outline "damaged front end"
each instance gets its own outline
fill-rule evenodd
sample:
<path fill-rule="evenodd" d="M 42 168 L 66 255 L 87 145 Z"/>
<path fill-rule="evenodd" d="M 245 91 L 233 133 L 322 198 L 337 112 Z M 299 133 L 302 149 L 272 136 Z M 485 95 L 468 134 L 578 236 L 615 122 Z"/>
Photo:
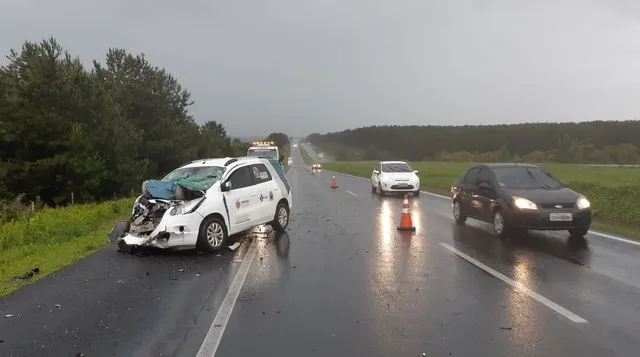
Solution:
<path fill-rule="evenodd" d="M 137 198 L 133 206 L 131 218 L 127 221 L 118 221 L 108 236 L 109 241 L 117 246 L 119 251 L 132 252 L 132 248 L 149 246 L 165 249 L 180 246 L 193 241 L 197 234 L 202 217 L 195 212 L 205 199 L 205 192 L 196 187 L 188 187 L 189 183 L 176 183 L 153 180 L 143 182 L 142 188 L 143 194 Z"/>

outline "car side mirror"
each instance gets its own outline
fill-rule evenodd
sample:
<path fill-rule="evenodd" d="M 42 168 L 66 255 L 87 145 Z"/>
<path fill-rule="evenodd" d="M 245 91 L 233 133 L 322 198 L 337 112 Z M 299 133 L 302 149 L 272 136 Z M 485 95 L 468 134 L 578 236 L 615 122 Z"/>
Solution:
<path fill-rule="evenodd" d="M 419 171 L 417 170 L 412 171 L 417 174 Z"/>
<path fill-rule="evenodd" d="M 373 174 L 376 175 L 380 174 L 379 173 L 379 171 L 375 170 L 373 170 Z"/>
<path fill-rule="evenodd" d="M 225 192 L 226 191 L 230 191 L 232 189 L 232 185 L 230 181 L 227 181 L 223 183 L 221 187 L 221 191 Z"/>
<path fill-rule="evenodd" d="M 484 190 L 491 191 L 493 190 L 493 188 L 489 183 L 483 182 L 478 185 L 479 188 Z"/>

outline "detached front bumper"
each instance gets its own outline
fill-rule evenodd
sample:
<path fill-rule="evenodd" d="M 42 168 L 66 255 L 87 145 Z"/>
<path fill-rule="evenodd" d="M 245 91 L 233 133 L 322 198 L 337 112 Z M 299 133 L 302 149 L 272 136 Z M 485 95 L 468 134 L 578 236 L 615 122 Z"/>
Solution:
<path fill-rule="evenodd" d="M 521 211 L 513 214 L 512 219 L 512 223 L 514 227 L 532 230 L 561 230 L 590 228 L 592 218 L 592 213 L 590 209 L 584 210 L 562 210 L 540 209 L 542 210 L 530 211 Z M 572 220 L 568 221 L 555 221 L 550 219 L 550 215 L 557 213 L 572 213 Z"/>
<path fill-rule="evenodd" d="M 108 236 L 109 241 L 117 246 L 119 250 L 126 251 L 130 251 L 134 247 L 153 247 L 162 249 L 166 249 L 181 246 L 195 246 L 203 216 L 196 212 L 189 214 L 172 216 L 169 209 L 164 215 L 157 227 L 150 234 L 140 233 L 134 233 L 130 232 L 130 221 L 118 221 Z"/>

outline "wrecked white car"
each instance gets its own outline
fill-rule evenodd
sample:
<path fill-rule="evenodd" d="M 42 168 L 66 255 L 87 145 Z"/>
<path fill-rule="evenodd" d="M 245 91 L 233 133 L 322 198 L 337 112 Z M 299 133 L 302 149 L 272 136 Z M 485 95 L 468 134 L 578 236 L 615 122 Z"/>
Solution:
<path fill-rule="evenodd" d="M 142 184 L 142 194 L 135 201 L 130 221 L 118 221 L 113 229 L 108 235 L 109 240 L 121 250 L 129 252 L 135 247 L 178 248 L 194 248 L 206 252 L 216 252 L 225 247 L 229 236 L 268 223 L 277 231 L 284 231 L 289 223 L 290 211 L 292 207 L 292 195 L 290 185 L 279 161 L 274 159 L 245 157 L 237 158 L 204 159 L 191 162 L 173 171 L 161 180 L 148 180 Z"/>

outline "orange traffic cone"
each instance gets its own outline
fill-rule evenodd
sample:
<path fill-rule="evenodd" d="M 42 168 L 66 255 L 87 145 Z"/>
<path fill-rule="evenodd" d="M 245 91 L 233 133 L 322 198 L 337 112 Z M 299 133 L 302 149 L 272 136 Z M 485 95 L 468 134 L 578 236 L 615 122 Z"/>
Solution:
<path fill-rule="evenodd" d="M 401 215 L 400 225 L 396 228 L 399 230 L 408 231 L 414 231 L 416 230 L 415 226 L 413 226 L 411 215 L 409 211 L 409 207 L 408 196 L 406 193 L 404 196 L 403 205 L 403 207 Z"/>
<path fill-rule="evenodd" d="M 334 189 L 338 188 L 335 176 L 332 177 L 331 188 Z"/>

